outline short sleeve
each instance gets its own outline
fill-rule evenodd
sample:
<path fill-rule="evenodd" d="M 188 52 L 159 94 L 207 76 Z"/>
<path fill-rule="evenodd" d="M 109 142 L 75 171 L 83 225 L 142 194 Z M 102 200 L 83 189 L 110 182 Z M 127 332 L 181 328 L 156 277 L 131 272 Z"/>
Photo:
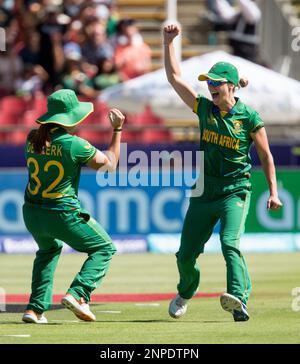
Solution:
<path fill-rule="evenodd" d="M 200 96 L 197 96 L 195 99 L 193 110 L 194 113 L 197 114 L 199 106 Z"/>
<path fill-rule="evenodd" d="M 74 137 L 71 147 L 71 157 L 74 162 L 76 162 L 80 164 L 86 164 L 90 159 L 94 157 L 97 151 L 98 150 L 87 141 L 79 137 L 75 136 Z"/>
<path fill-rule="evenodd" d="M 263 127 L 264 127 L 264 123 L 261 118 L 259 114 L 256 111 L 251 115 L 250 120 L 250 127 L 249 129 L 250 133 L 254 133 Z"/>
<path fill-rule="evenodd" d="M 199 115 L 201 115 L 198 113 L 202 110 L 207 110 L 211 103 L 211 101 L 204 96 L 202 95 L 198 95 L 195 100 L 193 111 L 195 113 Z"/>

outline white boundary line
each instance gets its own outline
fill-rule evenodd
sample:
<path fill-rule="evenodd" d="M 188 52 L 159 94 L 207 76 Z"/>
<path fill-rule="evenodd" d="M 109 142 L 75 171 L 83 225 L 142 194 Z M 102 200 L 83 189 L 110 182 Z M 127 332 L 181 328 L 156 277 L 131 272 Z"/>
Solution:
<path fill-rule="evenodd" d="M 31 335 L 27 334 L 1 334 L 0 336 L 3 337 L 21 337 L 19 338 L 31 337 Z"/>

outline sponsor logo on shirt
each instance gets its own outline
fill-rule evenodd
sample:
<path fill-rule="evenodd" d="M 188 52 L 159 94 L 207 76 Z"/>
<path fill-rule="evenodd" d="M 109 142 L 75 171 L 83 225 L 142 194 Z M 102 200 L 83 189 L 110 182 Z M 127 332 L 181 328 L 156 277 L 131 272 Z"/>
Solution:
<path fill-rule="evenodd" d="M 208 122 L 209 125 L 216 125 L 217 123 L 217 121 L 213 115 L 211 115 L 207 122 Z"/>

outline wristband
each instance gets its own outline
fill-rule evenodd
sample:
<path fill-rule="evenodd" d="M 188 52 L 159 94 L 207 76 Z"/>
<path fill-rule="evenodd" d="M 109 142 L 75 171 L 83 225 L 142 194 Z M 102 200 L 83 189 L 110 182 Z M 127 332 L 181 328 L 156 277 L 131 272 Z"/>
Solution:
<path fill-rule="evenodd" d="M 116 128 L 112 131 L 117 132 L 121 132 L 122 130 L 122 128 Z"/>

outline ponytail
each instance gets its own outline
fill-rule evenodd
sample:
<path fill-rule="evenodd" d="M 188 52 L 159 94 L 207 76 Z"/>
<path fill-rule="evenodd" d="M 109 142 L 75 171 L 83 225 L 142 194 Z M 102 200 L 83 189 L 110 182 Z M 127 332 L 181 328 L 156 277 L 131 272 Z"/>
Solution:
<path fill-rule="evenodd" d="M 238 87 L 240 88 L 244 88 L 248 86 L 249 82 L 249 81 L 248 79 L 243 77 L 243 79 L 242 77 L 239 81 L 239 83 Z"/>
<path fill-rule="evenodd" d="M 39 154 L 41 154 L 43 150 L 43 148 L 47 146 L 47 144 L 51 141 L 50 132 L 53 127 L 55 127 L 55 124 L 51 123 L 47 124 L 41 124 L 39 128 L 40 129 L 33 130 L 29 133 L 28 138 L 28 139 L 31 143 L 35 152 Z"/>

